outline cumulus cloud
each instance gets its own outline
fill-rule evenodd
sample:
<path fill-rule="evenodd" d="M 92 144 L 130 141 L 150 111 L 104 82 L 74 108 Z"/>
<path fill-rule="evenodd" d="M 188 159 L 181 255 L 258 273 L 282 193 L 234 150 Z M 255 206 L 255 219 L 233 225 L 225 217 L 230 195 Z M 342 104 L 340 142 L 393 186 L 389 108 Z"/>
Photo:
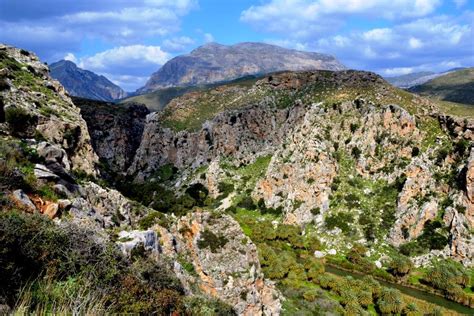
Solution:
<path fill-rule="evenodd" d="M 302 47 L 306 50 L 317 51 L 334 55 L 342 61 L 347 66 L 352 68 L 373 70 L 385 75 L 395 75 L 425 70 L 440 71 L 459 66 L 472 66 L 474 62 L 474 48 L 472 44 L 474 37 L 474 21 L 471 13 L 460 17 L 446 16 L 437 16 L 412 20 L 395 25 L 389 28 L 376 28 L 365 31 L 358 31 L 354 30 L 347 34 L 329 36 L 321 38 L 317 36 L 302 40 L 296 39 L 281 41 L 279 43 L 292 48 Z"/>
<path fill-rule="evenodd" d="M 101 74 L 127 89 L 132 90 L 136 89 L 145 82 L 149 75 L 153 73 L 172 56 L 168 53 L 163 51 L 160 46 L 131 45 L 127 46 L 121 46 L 98 53 L 92 56 L 81 57 L 77 62 L 79 67 Z"/>
<path fill-rule="evenodd" d="M 329 30 L 334 30 L 339 26 L 343 24 L 343 17 L 361 15 L 359 16 L 381 17 L 392 20 L 418 17 L 422 17 L 434 12 L 437 7 L 441 4 L 441 0 L 325 0 L 270 0 L 261 5 L 252 6 L 241 13 L 241 20 L 254 26 L 270 32 L 281 33 L 294 38 L 303 38 L 308 37 L 315 33 L 323 33 Z"/>
<path fill-rule="evenodd" d="M 163 48 L 168 51 L 171 52 L 182 52 L 188 49 L 190 46 L 195 44 L 195 40 L 189 37 L 185 36 L 180 36 L 182 37 L 177 37 L 169 39 L 166 39 L 163 43 Z"/>
<path fill-rule="evenodd" d="M 68 52 L 78 50 L 84 40 L 96 40 L 115 45 L 126 45 L 132 42 L 139 42 L 145 38 L 159 36 L 167 36 L 179 30 L 182 17 L 197 6 L 197 0 L 177 0 L 173 1 L 163 0 L 110 0 L 92 1 L 86 0 L 64 1 L 59 6 L 56 0 L 36 0 L 21 6 L 17 0 L 1 0 L 0 5 L 0 37 L 1 41 L 28 49 L 37 51 L 42 58 L 52 60 Z"/>

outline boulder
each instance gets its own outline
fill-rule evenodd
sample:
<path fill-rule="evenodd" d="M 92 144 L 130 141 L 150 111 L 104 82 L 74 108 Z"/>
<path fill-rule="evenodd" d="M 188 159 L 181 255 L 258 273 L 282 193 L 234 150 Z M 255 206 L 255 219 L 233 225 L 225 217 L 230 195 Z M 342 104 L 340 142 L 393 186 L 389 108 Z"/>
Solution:
<path fill-rule="evenodd" d="M 24 209 L 25 211 L 33 213 L 33 212 L 37 211 L 37 208 L 23 190 L 19 189 L 21 190 L 16 190 L 12 192 L 11 196 L 11 200 L 21 209 Z"/>

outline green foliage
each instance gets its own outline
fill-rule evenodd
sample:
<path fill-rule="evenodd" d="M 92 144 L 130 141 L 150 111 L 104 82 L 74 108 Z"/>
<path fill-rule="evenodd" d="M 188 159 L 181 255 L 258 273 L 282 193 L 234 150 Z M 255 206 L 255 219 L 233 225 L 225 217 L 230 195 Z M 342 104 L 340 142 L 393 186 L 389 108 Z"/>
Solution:
<path fill-rule="evenodd" d="M 424 280 L 431 285 L 436 288 L 444 291 L 446 296 L 456 300 L 463 300 L 465 297 L 465 293 L 463 292 L 463 288 L 470 284 L 470 274 L 466 268 L 461 264 L 449 259 L 433 262 L 433 267 L 428 270 L 424 277 Z"/>
<path fill-rule="evenodd" d="M 190 296 L 185 298 L 183 302 L 185 313 L 187 315 L 217 316 L 231 316 L 236 314 L 232 307 L 216 299 L 212 299 L 204 297 L 196 296 Z"/>
<path fill-rule="evenodd" d="M 338 212 L 340 213 L 332 214 L 326 216 L 325 221 L 325 225 L 327 229 L 331 230 L 337 227 L 337 228 L 341 229 L 344 234 L 349 235 L 353 232 L 353 227 L 352 223 L 354 222 L 354 217 L 352 213 Z"/>
<path fill-rule="evenodd" d="M 138 225 L 140 229 L 145 230 L 149 229 L 151 227 L 156 224 L 158 224 L 164 227 L 168 227 L 169 225 L 168 221 L 166 217 L 163 213 L 159 212 L 151 212 L 139 220 Z"/>
<path fill-rule="evenodd" d="M 1 212 L 0 217 L 0 242 L 2 246 L 0 253 L 0 280 L 1 286 L 0 295 L 12 307 L 17 301 L 26 302 L 23 307 L 33 312 L 42 308 L 43 312 L 48 314 L 54 312 L 70 313 L 81 306 L 100 305 L 109 312 L 121 313 L 168 314 L 181 308 L 181 302 L 184 292 L 179 282 L 162 264 L 137 257 L 132 265 L 121 255 L 115 245 L 105 241 L 98 241 L 94 236 L 94 232 L 65 222 L 60 226 L 55 224 L 44 216 L 12 212 Z M 27 289 L 20 301 L 17 294 L 22 287 Z"/>
<path fill-rule="evenodd" d="M 37 122 L 37 118 L 22 108 L 8 107 L 5 111 L 5 120 L 9 125 L 12 131 L 15 135 L 22 136 L 30 129 L 34 129 Z"/>
<path fill-rule="evenodd" d="M 443 249 L 448 242 L 447 234 L 446 231 L 447 229 L 442 222 L 437 220 L 427 221 L 424 226 L 423 233 L 413 241 L 407 243 L 400 246 L 400 252 L 406 256 L 410 256 L 422 254 L 430 250 L 435 249 Z"/>
<path fill-rule="evenodd" d="M 166 164 L 161 166 L 155 171 L 151 177 L 153 178 L 157 178 L 158 180 L 163 182 L 168 181 L 172 179 L 176 173 L 178 169 L 172 164 Z"/>
<path fill-rule="evenodd" d="M 407 275 L 414 268 L 413 264 L 409 258 L 405 256 L 401 255 L 396 255 L 398 256 L 393 257 L 390 262 L 389 265 L 389 270 L 393 275 L 401 277 Z"/>
<path fill-rule="evenodd" d="M 223 235 L 218 235 L 214 234 L 211 230 L 205 229 L 201 234 L 199 241 L 198 239 L 197 245 L 200 249 L 209 248 L 210 248 L 211 252 L 215 252 L 219 249 L 223 247 L 228 241 L 228 239 Z"/>
<path fill-rule="evenodd" d="M 398 314 L 402 312 L 403 306 L 403 302 L 401 294 L 398 290 L 390 288 L 382 288 L 379 296 L 377 302 L 378 309 L 384 314 Z"/>

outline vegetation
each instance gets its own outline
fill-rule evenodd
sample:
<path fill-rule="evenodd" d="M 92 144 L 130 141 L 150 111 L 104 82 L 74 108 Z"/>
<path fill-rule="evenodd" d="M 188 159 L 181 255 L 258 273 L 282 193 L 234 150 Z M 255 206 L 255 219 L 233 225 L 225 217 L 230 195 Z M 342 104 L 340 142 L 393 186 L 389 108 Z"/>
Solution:
<path fill-rule="evenodd" d="M 71 224 L 59 226 L 40 215 L 30 215 L 12 211 L 0 213 L 0 240 L 2 247 L 0 254 L 0 282 L 2 286 L 0 295 L 13 307 L 17 301 L 23 303 L 16 307 L 28 308 L 29 312 L 41 311 L 47 313 L 54 313 L 66 310 L 84 313 L 99 309 L 109 312 L 136 313 L 169 313 L 183 308 L 182 301 L 184 292 L 181 286 L 164 265 L 153 263 L 141 258 L 136 258 L 130 263 L 119 254 L 114 246 L 105 241 L 97 241 L 93 232 Z"/>

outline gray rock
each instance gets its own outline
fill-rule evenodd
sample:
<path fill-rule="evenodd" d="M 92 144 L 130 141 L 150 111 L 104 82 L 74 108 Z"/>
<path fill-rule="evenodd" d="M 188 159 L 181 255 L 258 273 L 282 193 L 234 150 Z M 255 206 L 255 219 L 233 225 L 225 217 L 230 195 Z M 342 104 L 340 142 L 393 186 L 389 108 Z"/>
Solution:
<path fill-rule="evenodd" d="M 37 145 L 37 152 L 40 157 L 44 158 L 46 162 L 50 162 L 59 163 L 65 170 L 70 170 L 70 163 L 67 155 L 64 149 L 63 150 L 60 146 L 54 145 L 46 142 L 42 142 Z"/>
<path fill-rule="evenodd" d="M 118 235 L 119 238 L 117 242 L 121 250 L 125 255 L 130 256 L 132 250 L 139 246 L 143 246 L 144 250 L 149 251 L 153 254 L 157 254 L 160 252 L 159 239 L 156 232 L 152 230 L 142 231 L 135 230 L 133 231 L 121 231 Z"/>
<path fill-rule="evenodd" d="M 15 203 L 21 208 L 23 208 L 29 212 L 33 212 L 37 211 L 37 209 L 33 203 L 25 193 L 20 189 L 21 190 L 17 190 L 13 191 L 11 197 L 14 203 Z"/>
<path fill-rule="evenodd" d="M 37 179 L 46 180 L 58 180 L 60 177 L 54 173 L 49 170 L 46 166 L 40 164 L 36 164 L 34 170 L 34 174 Z"/>

